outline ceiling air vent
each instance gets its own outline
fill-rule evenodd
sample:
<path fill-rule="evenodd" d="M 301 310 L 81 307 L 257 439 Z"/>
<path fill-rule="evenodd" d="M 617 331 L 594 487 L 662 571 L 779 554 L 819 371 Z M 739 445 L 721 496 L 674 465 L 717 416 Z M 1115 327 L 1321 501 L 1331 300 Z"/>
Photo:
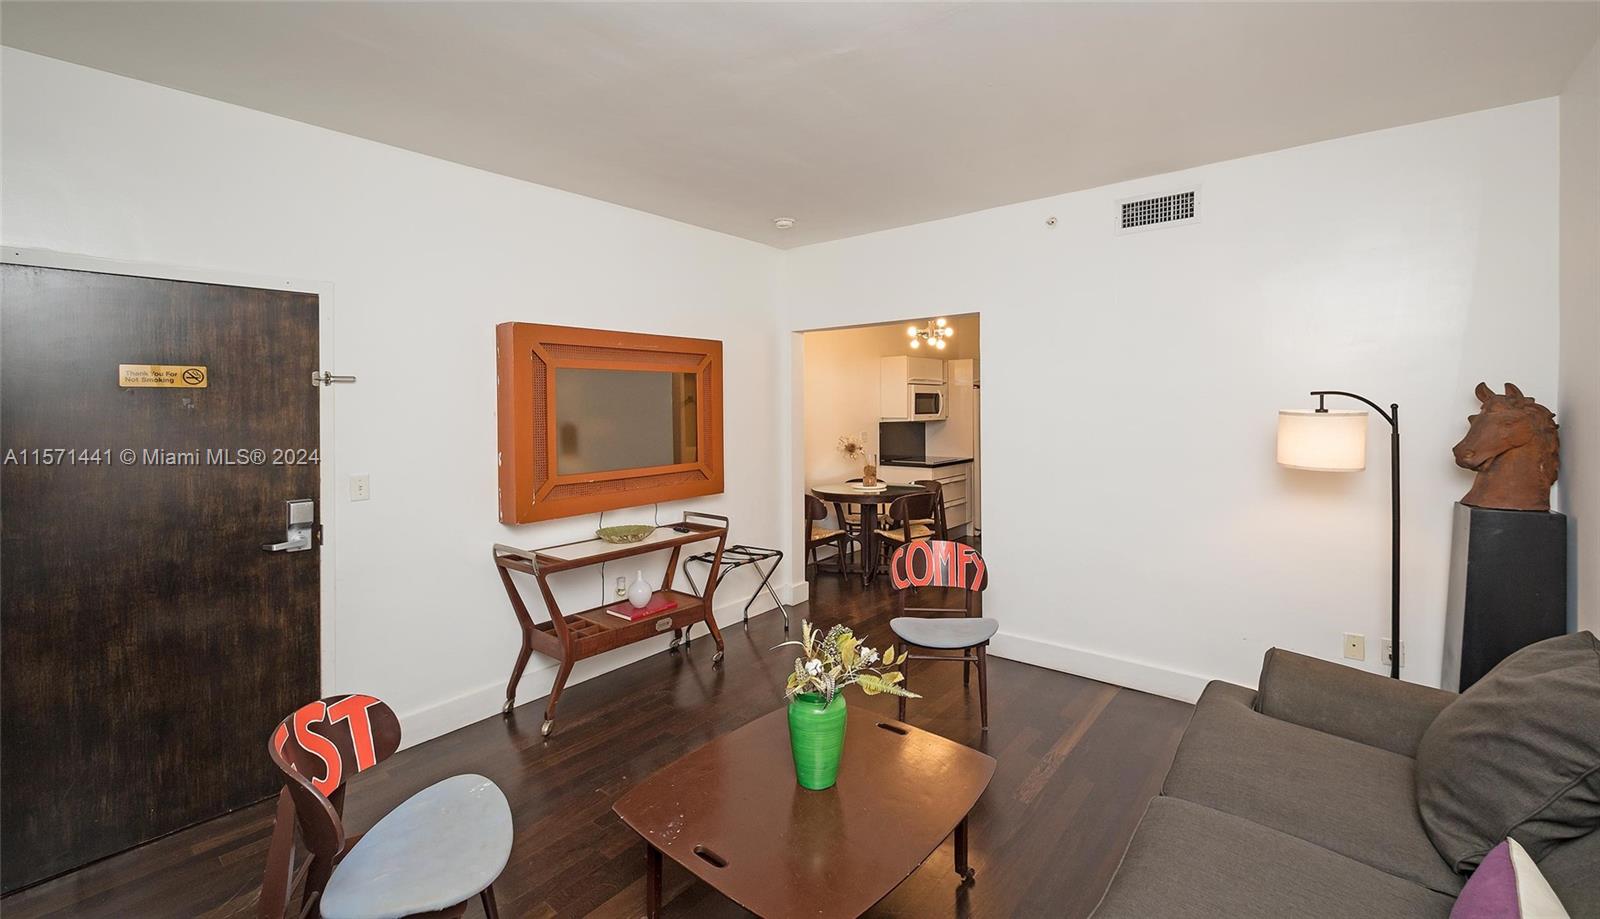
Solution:
<path fill-rule="evenodd" d="M 1161 196 L 1120 201 L 1120 230 L 1130 231 L 1180 222 L 1193 222 L 1197 216 L 1197 193 L 1195 189 Z"/>

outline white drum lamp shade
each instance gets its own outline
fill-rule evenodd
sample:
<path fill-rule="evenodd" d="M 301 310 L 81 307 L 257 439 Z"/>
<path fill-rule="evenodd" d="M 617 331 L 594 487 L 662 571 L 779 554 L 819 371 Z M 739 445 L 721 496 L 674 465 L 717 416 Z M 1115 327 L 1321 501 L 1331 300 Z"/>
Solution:
<path fill-rule="evenodd" d="M 1280 410 L 1277 437 L 1277 462 L 1285 467 L 1315 471 L 1358 471 L 1365 468 L 1366 436 L 1369 414 L 1365 411 Z"/>

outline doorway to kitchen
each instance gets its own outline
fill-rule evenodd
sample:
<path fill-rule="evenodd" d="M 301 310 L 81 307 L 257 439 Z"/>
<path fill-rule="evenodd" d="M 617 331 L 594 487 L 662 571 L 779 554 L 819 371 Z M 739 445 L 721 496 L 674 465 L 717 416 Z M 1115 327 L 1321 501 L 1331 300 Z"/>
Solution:
<path fill-rule="evenodd" d="M 809 516 L 801 531 L 807 537 L 802 558 L 809 567 L 814 554 L 822 577 L 842 563 L 852 577 L 870 584 L 898 540 L 927 533 L 978 546 L 982 538 L 981 333 L 978 313 L 912 317 L 896 322 L 802 332 L 797 337 L 795 385 L 799 393 L 796 466 Z M 897 499 L 918 490 L 935 492 L 937 513 L 908 520 L 897 519 Z"/>

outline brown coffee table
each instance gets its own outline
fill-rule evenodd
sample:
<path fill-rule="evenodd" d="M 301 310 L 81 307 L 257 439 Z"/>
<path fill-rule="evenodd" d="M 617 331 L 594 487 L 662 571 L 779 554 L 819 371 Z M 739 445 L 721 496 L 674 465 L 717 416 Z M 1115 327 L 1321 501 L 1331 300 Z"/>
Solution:
<path fill-rule="evenodd" d="M 662 853 L 743 907 L 768 919 L 858 917 L 910 875 L 954 831 L 955 871 L 966 882 L 974 875 L 967 861 L 967 816 L 994 774 L 994 758 L 934 734 L 852 707 L 849 711 L 846 741 L 837 784 L 824 792 L 809 791 L 797 785 L 789 745 L 786 710 L 772 712 L 689 753 L 642 781 L 619 800 L 613 810 L 646 841 L 648 917 L 660 915 Z"/>

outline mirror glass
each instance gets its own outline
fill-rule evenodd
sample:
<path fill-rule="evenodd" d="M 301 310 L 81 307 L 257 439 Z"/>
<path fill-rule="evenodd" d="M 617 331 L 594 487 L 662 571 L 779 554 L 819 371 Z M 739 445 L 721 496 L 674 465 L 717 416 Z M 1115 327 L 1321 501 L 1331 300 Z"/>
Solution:
<path fill-rule="evenodd" d="M 695 373 L 557 367 L 555 371 L 557 457 L 557 474 L 570 475 L 697 462 L 697 382 Z"/>

